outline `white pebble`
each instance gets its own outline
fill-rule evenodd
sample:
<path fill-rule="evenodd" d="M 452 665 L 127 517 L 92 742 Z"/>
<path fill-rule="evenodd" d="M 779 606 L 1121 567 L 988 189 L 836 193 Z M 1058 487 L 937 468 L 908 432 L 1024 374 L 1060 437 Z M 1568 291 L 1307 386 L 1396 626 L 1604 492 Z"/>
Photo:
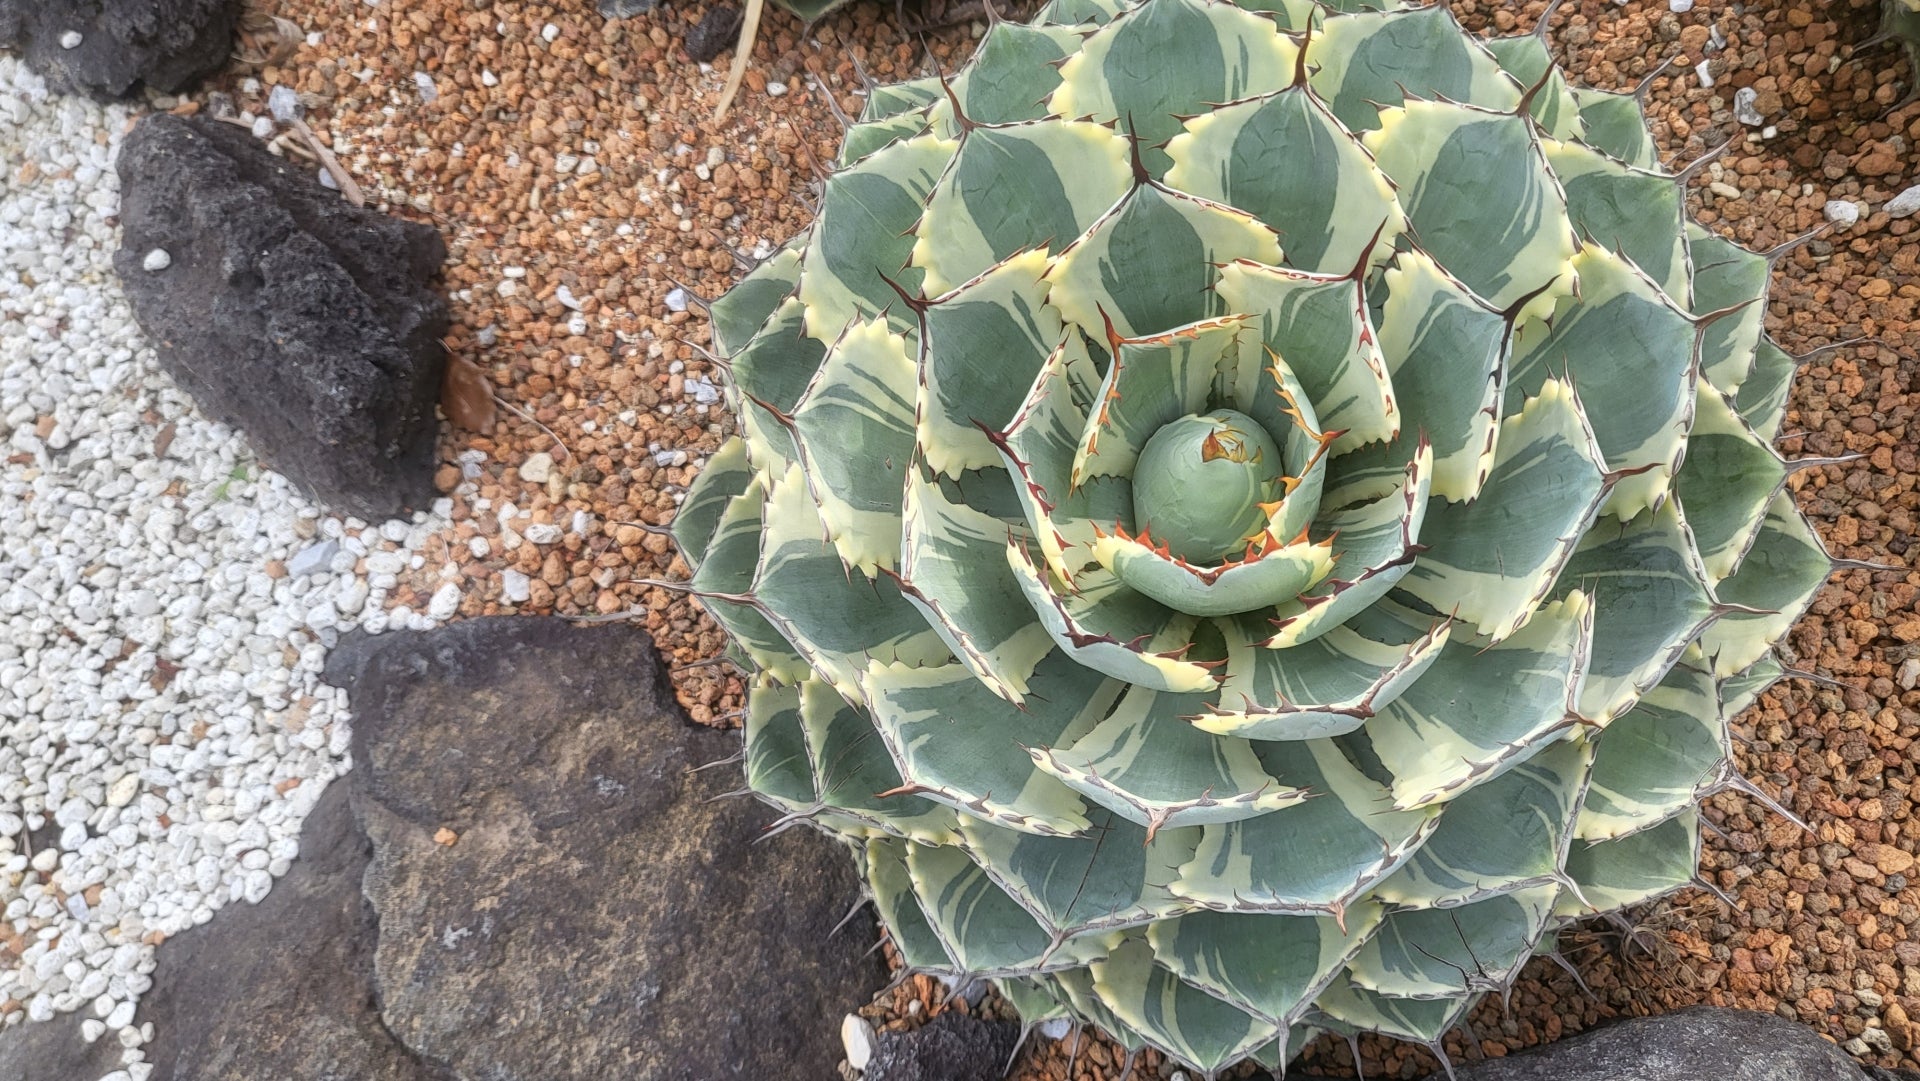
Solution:
<path fill-rule="evenodd" d="M 1920 183 L 1903 190 L 1886 203 L 1883 209 L 1892 217 L 1897 218 L 1909 217 L 1920 211 Z"/>
<path fill-rule="evenodd" d="M 551 476 L 554 463 L 550 454 L 546 452 L 536 452 L 523 461 L 519 468 L 519 473 L 524 480 L 538 484 L 545 484 Z"/>
<path fill-rule="evenodd" d="M 345 771 L 350 726 L 345 697 L 319 680 L 328 650 L 346 628 L 388 626 L 385 597 L 438 542 L 450 504 L 384 535 L 373 525 L 326 516 L 287 479 L 258 465 L 239 434 L 206 418 L 164 372 L 134 321 L 112 263 L 121 246 L 115 157 L 135 109 L 46 94 L 43 82 L 10 55 L 0 58 L 0 155 L 59 165 L 37 178 L 0 183 L 0 434 L 0 546 L 0 919 L 28 945 L 16 964 L 0 964 L 0 1001 L 19 1001 L 31 1022 L 85 1009 L 87 1039 L 109 1035 L 124 1049 L 114 1081 L 135 1081 L 150 1028 L 131 1025 L 155 962 L 149 934 L 177 935 L 235 899 L 259 900 L 291 865 L 302 820 L 330 781 Z M 277 86 L 268 99 L 275 117 L 298 116 L 298 94 Z M 373 556 L 386 544 L 393 577 L 373 592 Z M 137 249 L 140 265 L 155 273 L 171 265 L 169 252 Z M 390 621 L 396 626 L 429 626 L 432 612 Z M 38 831 L 31 858 L 15 845 L 27 830 Z M 54 421 L 44 437 L 35 431 L 40 416 Z"/>
<path fill-rule="evenodd" d="M 509 603 L 517 604 L 526 602 L 529 598 L 531 581 L 528 574 L 509 568 L 501 571 L 502 598 Z"/>
<path fill-rule="evenodd" d="M 871 1061 L 873 1053 L 874 1030 L 869 1022 L 855 1014 L 846 1014 L 841 1025 L 841 1037 L 847 1064 L 855 1070 L 865 1070 Z"/>
<path fill-rule="evenodd" d="M 428 616 L 435 621 L 445 621 L 457 612 L 461 597 L 461 591 L 457 583 L 449 582 L 440 586 L 433 594 L 429 601 Z"/>
<path fill-rule="evenodd" d="M 1834 223 L 1844 228 L 1854 225 L 1860 219 L 1860 210 L 1858 204 L 1845 200 L 1829 200 L 1824 207 L 1824 215 L 1827 221 Z"/>
<path fill-rule="evenodd" d="M 1694 0 L 1669 0 L 1669 10 L 1675 13 L 1685 13 L 1691 11 L 1694 5 Z"/>
<path fill-rule="evenodd" d="M 290 124 L 295 120 L 300 118 L 303 111 L 297 92 L 290 87 L 277 84 L 268 94 L 268 107 L 273 119 L 283 124 Z"/>
<path fill-rule="evenodd" d="M 1036 1031 L 1042 1036 L 1048 1039 L 1057 1041 L 1062 1039 L 1072 1030 L 1072 1023 L 1068 1018 L 1062 1017 L 1048 1019 L 1039 1023 L 1036 1027 Z"/>
<path fill-rule="evenodd" d="M 68 30 L 60 36 L 59 43 L 63 49 L 71 50 L 79 47 L 84 39 L 80 31 Z"/>
<path fill-rule="evenodd" d="M 564 534 L 560 526 L 550 523 L 531 523 L 522 530 L 522 534 L 528 542 L 538 545 L 547 545 L 555 543 L 561 540 Z"/>
<path fill-rule="evenodd" d="M 1710 88 L 1716 85 L 1710 71 L 1710 60 L 1703 59 L 1694 68 L 1700 84 L 1704 88 Z"/>
<path fill-rule="evenodd" d="M 669 311 L 676 312 L 683 312 L 687 310 L 689 300 L 687 291 L 683 288 L 676 287 L 667 293 L 664 302 Z"/>

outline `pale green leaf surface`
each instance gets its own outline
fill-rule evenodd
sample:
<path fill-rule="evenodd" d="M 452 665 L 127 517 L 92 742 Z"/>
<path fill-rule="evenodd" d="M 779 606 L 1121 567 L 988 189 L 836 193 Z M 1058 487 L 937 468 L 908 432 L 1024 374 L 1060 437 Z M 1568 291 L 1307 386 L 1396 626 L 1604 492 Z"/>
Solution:
<path fill-rule="evenodd" d="M 696 572 L 715 536 L 722 516 L 729 502 L 747 488 L 753 477 L 744 441 L 736 437 L 729 439 L 706 461 L 675 515 L 671 527 L 672 536 L 679 551 Z"/>
<path fill-rule="evenodd" d="M 1769 505 L 1765 522 L 1736 573 L 1716 584 L 1716 596 L 1721 603 L 1744 606 L 1757 612 L 1734 612 L 1715 622 L 1701 637 L 1700 648 L 1717 676 L 1731 676 L 1759 660 L 1789 629 L 1810 604 L 1832 570 L 1832 564 L 1820 542 L 1794 504 L 1791 495 L 1783 490 L 1775 495 Z"/>
<path fill-rule="evenodd" d="M 1701 374 L 1725 394 L 1733 395 L 1751 372 L 1762 333 L 1771 268 L 1767 259 L 1688 221 L 1686 231 L 1693 272 L 1692 312 L 1696 317 L 1738 307 L 1704 328 L 1700 348 Z"/>
<path fill-rule="evenodd" d="M 1349 732 L 1401 695 L 1439 655 L 1448 637 L 1450 624 L 1440 620 L 1426 633 L 1410 640 L 1396 634 L 1374 639 L 1361 632 L 1367 622 L 1361 618 L 1312 640 L 1282 650 L 1263 647 L 1273 628 L 1265 617 L 1250 615 L 1218 622 L 1227 644 L 1226 676 L 1214 711 L 1194 719 L 1194 726 L 1209 733 L 1259 740 L 1316 738 Z"/>
<path fill-rule="evenodd" d="M 866 874 L 878 912 L 894 946 L 900 953 L 903 964 L 910 970 L 928 972 L 954 972 L 957 968 L 921 906 L 907 862 L 907 852 L 915 845 L 890 837 L 868 839 L 865 851 Z"/>
<path fill-rule="evenodd" d="M 1570 845 L 1593 757 L 1588 740 L 1568 739 L 1554 743 L 1507 772 L 1464 791 L 1446 804 L 1432 835 L 1403 867 L 1376 888 L 1374 898 L 1398 905 L 1419 908 L 1456 905 L 1517 888 L 1556 881 Z"/>
<path fill-rule="evenodd" d="M 910 111 L 881 120 L 858 123 L 848 130 L 837 159 L 837 167 L 842 169 L 856 164 L 876 152 L 895 143 L 926 134 L 931 128 L 925 111 Z"/>
<path fill-rule="evenodd" d="M 1018 833 L 976 820 L 961 821 L 967 847 L 984 871 L 1049 931 L 1062 939 L 1091 932 L 1119 929 L 1166 919 L 1189 907 L 1173 899 L 1165 890 L 1182 847 L 1169 831 L 1148 841 L 1145 829 L 1106 809 L 1095 809 L 1083 837 L 1057 837 Z"/>
<path fill-rule="evenodd" d="M 905 484 L 914 447 L 916 381 L 905 338 L 892 332 L 884 321 L 851 323 L 835 342 L 793 412 L 793 423 L 818 517 L 842 559 L 870 576 L 879 568 L 892 569 L 898 563 Z"/>
<path fill-rule="evenodd" d="M 1483 44 L 1516 83 L 1533 91 L 1530 114 L 1548 136 L 1563 140 L 1579 138 L 1583 133 L 1578 101 L 1549 53 L 1546 39 L 1537 33 L 1488 40 Z"/>
<path fill-rule="evenodd" d="M 1133 185 L 1126 140 L 1096 123 L 1053 121 L 969 129 L 927 204 L 912 251 L 914 265 L 926 271 L 922 288 L 929 294 L 944 293 L 1019 252 L 1037 249 L 1058 253 L 1112 207 Z"/>
<path fill-rule="evenodd" d="M 1543 157 L 1528 119 L 1445 102 L 1409 100 L 1404 106 L 1381 113 L 1381 127 L 1363 137 L 1382 169 L 1396 184 L 1416 241 L 1474 292 L 1504 311 L 1525 300 L 1521 315 L 1548 313 L 1558 297 L 1573 293 L 1577 281 L 1570 262 L 1578 247 L 1561 193 Z"/>
<path fill-rule="evenodd" d="M 1800 361 L 1763 336 L 1757 350 L 1754 371 L 1739 387 L 1735 404 L 1740 415 L 1763 439 L 1771 441 L 1779 436 L 1785 415 L 1788 395 Z"/>
<path fill-rule="evenodd" d="M 1287 648 L 1323 635 L 1373 604 L 1407 576 L 1414 564 L 1428 509 L 1432 464 L 1431 446 L 1422 442 L 1415 457 L 1404 469 L 1399 489 L 1363 503 L 1322 514 L 1312 532 L 1335 538 L 1336 571 L 1298 598 L 1275 607 L 1272 647 Z"/>
<path fill-rule="evenodd" d="M 1370 13 L 1329 17 L 1308 44 L 1309 84 L 1347 128 L 1360 132 L 1381 127 L 1380 106 L 1399 105 L 1407 97 L 1475 102 L 1490 109 L 1515 109 L 1520 101 L 1520 86 L 1502 72 L 1495 58 L 1464 33 L 1446 7 L 1435 6 L 1382 14 Z"/>
<path fill-rule="evenodd" d="M 1169 186 L 1251 212 L 1286 239 L 1286 257 L 1294 269 L 1329 274 L 1346 274 L 1364 262 L 1375 263 L 1391 253 L 1393 239 L 1406 227 L 1392 187 L 1361 145 L 1307 88 L 1298 86 L 1194 116 L 1166 147 L 1173 164 L 1165 176 Z"/>
<path fill-rule="evenodd" d="M 690 584 L 703 605 L 752 663 L 782 683 L 793 683 L 811 676 L 811 669 L 792 644 L 755 603 L 753 584 L 761 554 L 765 492 L 764 482 L 754 478 L 740 495 L 727 502 Z"/>
<path fill-rule="evenodd" d="M 1636 168 L 1653 169 L 1658 166 L 1658 152 L 1647 127 L 1645 114 L 1634 95 L 1577 87 L 1571 91 L 1579 105 L 1581 120 L 1585 129 L 1584 142 Z"/>
<path fill-rule="evenodd" d="M 1250 330 L 1248 317 L 1239 314 L 1186 325 L 1146 337 L 1117 339 L 1111 342 L 1111 360 L 1076 451 L 1071 482 L 1077 486 L 1094 476 L 1129 477 L 1145 443 L 1164 425 L 1183 416 L 1205 412 L 1214 386 L 1237 365 L 1241 338 Z"/>
<path fill-rule="evenodd" d="M 1057 313 L 1046 304 L 1046 287 L 1041 280 L 1048 264 L 1044 251 L 1035 250 L 1015 255 L 935 300 L 921 314 L 917 438 L 919 450 L 931 467 L 947 475 L 1004 464 L 986 431 L 1003 429 L 1013 420 L 1028 389 L 1044 369 L 1049 355 L 1062 346 L 1064 327 Z"/>
<path fill-rule="evenodd" d="M 950 82 L 952 97 L 936 101 L 930 114 L 944 136 L 958 134 L 951 101 L 958 100 L 963 118 L 976 125 L 1007 124 L 1039 119 L 1047 114 L 1046 100 L 1061 82 L 1057 64 L 1080 44 L 1080 33 L 1073 27 L 1000 21 L 992 23 L 970 62 Z"/>
<path fill-rule="evenodd" d="M 1595 614 L 1592 656 L 1576 710 L 1585 721 L 1602 726 L 1658 681 L 1711 620 L 1714 602 L 1675 503 L 1670 501 L 1657 510 L 1647 511 L 1626 523 L 1604 520 L 1585 536 L 1562 574 L 1561 583 L 1580 588 L 1592 598 Z"/>
<path fill-rule="evenodd" d="M 1290 81 L 1297 49 L 1271 22 L 1230 4 L 1193 0 L 1159 0 L 1130 9 L 1096 32 L 1060 68 L 1061 83 L 1048 102 L 1053 115 L 1109 123 L 1138 140 L 1138 154 L 1151 175 L 1162 175 L 1170 163 L 1162 144 L 1181 131 L 1180 117 L 1201 113 L 1218 104 L 1280 89 Z"/>
<path fill-rule="evenodd" d="M 1155 1046 L 1209 1073 L 1238 1062 L 1257 1048 L 1274 1041 L 1281 1033 L 1277 1027 L 1186 983 L 1155 962 L 1152 949 L 1142 937 L 1129 939 L 1090 968 L 1096 990 L 1112 1011 Z"/>
<path fill-rule="evenodd" d="M 769 800 L 788 813 L 804 813 L 820 804 L 801 714 L 799 688 L 780 686 L 762 678 L 749 691 L 745 731 L 745 777 L 759 797 Z"/>
<path fill-rule="evenodd" d="M 1265 363 L 1267 349 L 1278 355 L 1304 389 L 1322 430 L 1341 433 L 1330 446 L 1336 456 L 1368 443 L 1392 438 L 1400 429 L 1399 405 L 1371 324 L 1363 282 L 1350 275 L 1318 275 L 1239 261 L 1221 267 L 1216 290 L 1231 310 L 1258 318 L 1258 338 L 1245 341 L 1242 367 L 1257 367 Z"/>
<path fill-rule="evenodd" d="M 1333 547 L 1309 540 L 1254 548 L 1231 561 L 1200 568 L 1133 538 L 1109 535 L 1094 541 L 1093 555 L 1124 584 L 1173 610 L 1199 616 L 1219 616 L 1272 606 L 1294 597 L 1324 580 L 1334 568 Z"/>
<path fill-rule="evenodd" d="M 1272 231 L 1249 213 L 1149 184 L 1140 186 L 1060 254 L 1047 276 L 1053 287 L 1049 299 L 1064 317 L 1096 341 L 1108 342 L 1110 333 L 1123 337 L 1144 337 L 1227 313 L 1222 301 L 1212 293 L 1217 266 L 1240 258 L 1271 265 L 1280 262 L 1280 245 Z"/>
<path fill-rule="evenodd" d="M 832 177 L 826 184 L 814 230 L 816 240 L 808 248 L 798 296 L 805 305 L 807 334 L 831 342 L 850 320 L 886 314 L 896 331 L 913 329 L 912 315 L 895 290 L 895 285 L 911 294 L 921 286 L 922 270 L 908 265 L 914 241 L 912 231 L 922 215 L 927 198 L 960 144 L 927 135 L 892 143 Z"/>
<path fill-rule="evenodd" d="M 882 120 L 921 108 L 939 100 L 943 95 L 940 77 L 926 76 L 896 83 L 872 87 L 858 119 L 863 122 Z"/>
<path fill-rule="evenodd" d="M 1493 468 L 1478 498 L 1470 503 L 1438 503 L 1429 510 L 1418 539 L 1430 547 L 1417 560 L 1401 586 L 1434 609 L 1472 623 L 1480 632 L 1498 641 L 1525 625 L 1552 586 L 1579 539 L 1593 521 L 1604 495 L 1601 454 L 1587 425 L 1586 414 L 1568 383 L 1549 379 L 1536 395 L 1502 421 Z"/>
<path fill-rule="evenodd" d="M 1008 546 L 1007 560 L 1033 608 L 1057 646 L 1081 663 L 1130 684 L 1183 694 L 1213 689 L 1217 681 L 1206 667 L 1183 658 L 1195 623 L 1193 617 L 1179 614 L 1129 586 L 1104 568 L 1094 567 L 1078 573 L 1071 587 L 1059 585 L 1034 561 L 1025 544 Z"/>
<path fill-rule="evenodd" d="M 1017 708 L 990 692 L 971 671 L 957 664 L 928 667 L 875 663 L 867 671 L 865 684 L 875 726 L 889 746 L 905 780 L 925 794 L 1006 829 L 1032 833 L 1075 834 L 1089 827 L 1086 805 L 1070 789 L 1035 768 L 1026 747 L 1054 743 L 1069 729 L 1084 730 L 1109 712 L 1123 686 L 1057 652 L 1042 661 L 1033 674 L 1025 708 Z"/>
<path fill-rule="evenodd" d="M 860 699 L 859 679 L 871 659 L 940 664 L 949 658 L 946 646 L 913 606 L 902 597 L 893 579 L 883 574 L 873 579 L 849 571 L 831 545 L 820 538 L 819 520 L 797 467 L 772 487 L 753 590 L 763 611 L 817 672 L 851 701 Z"/>
<path fill-rule="evenodd" d="M 1026 974 L 1050 967 L 1064 967 L 1074 962 L 1073 953 L 1058 948 L 1054 938 L 980 869 L 959 846 L 910 845 L 906 859 L 915 894 L 933 932 L 961 970 L 973 974 Z"/>
<path fill-rule="evenodd" d="M 1629 518 L 1664 498 L 1685 448 L 1693 410 L 1695 332 L 1689 318 L 1626 260 L 1597 246 L 1587 246 L 1572 261 L 1580 282 L 1580 296 L 1560 298 L 1550 323 L 1524 324 L 1517 334 L 1505 392 L 1509 412 L 1551 380 L 1569 381 L 1577 390 L 1607 471 L 1620 474 L 1609 487 L 1601 513 L 1618 518 Z"/>
<path fill-rule="evenodd" d="M 1648 691 L 1635 708 L 1614 719 L 1595 739 L 1595 763 L 1591 782 L 1577 827 L 1577 836 L 1584 841 L 1610 840 L 1653 826 L 1690 807 L 1718 779 L 1730 758 L 1726 721 L 1720 712 L 1716 683 L 1708 673 L 1682 665 L 1674 668 L 1660 684 Z"/>
<path fill-rule="evenodd" d="M 1376 1032 L 1397 1038 L 1432 1045 L 1456 1025 L 1474 1003 L 1472 998 L 1411 999 L 1383 996 L 1359 987 L 1343 974 L 1332 982 L 1316 1002 L 1323 1022 L 1334 1032 Z"/>
<path fill-rule="evenodd" d="M 812 233 L 803 232 L 787 245 L 764 261 L 733 287 L 711 304 L 711 321 L 715 350 L 724 357 L 737 353 L 761 327 L 780 304 L 794 293 L 800 277 L 801 252 Z"/>
<path fill-rule="evenodd" d="M 1417 442 L 1423 437 L 1433 446 L 1432 495 L 1455 501 L 1474 499 L 1492 466 L 1502 403 L 1500 388 L 1510 340 L 1506 318 L 1489 308 L 1422 251 L 1411 249 L 1400 251 L 1371 291 L 1379 344 L 1399 411 L 1400 438 L 1364 447 L 1340 459 L 1339 472 L 1351 479 L 1340 487 L 1388 484 L 1398 479 Z"/>
<path fill-rule="evenodd" d="M 1503 987 L 1531 957 L 1551 915 L 1559 886 L 1549 883 L 1446 908 L 1403 909 L 1390 913 L 1347 968 L 1354 987 L 1396 998 L 1454 1000 Z"/>
<path fill-rule="evenodd" d="M 922 610 L 952 652 L 989 690 L 1017 705 L 1023 701 L 1029 677 L 1038 661 L 1053 648 L 1051 638 L 1026 602 L 1022 588 L 1008 565 L 1005 549 L 1014 537 L 1014 526 L 950 498 L 940 484 L 922 477 L 916 469 L 908 480 L 899 586 L 904 596 Z"/>
<path fill-rule="evenodd" d="M 1576 842 L 1568 856 L 1566 870 L 1575 887 L 1564 890 L 1556 907 L 1557 916 L 1575 918 L 1643 903 L 1690 884 L 1698 867 L 1699 833 L 1697 812 L 1688 811 L 1649 829 L 1612 841 Z"/>
<path fill-rule="evenodd" d="M 958 815 L 952 808 L 921 796 L 896 790 L 902 788 L 902 778 L 877 730 L 863 711 L 852 706 L 831 686 L 820 680 L 806 680 L 799 685 L 800 710 L 820 805 L 841 817 L 856 819 L 886 833 L 927 844 L 946 845 L 958 840 Z"/>
<path fill-rule="evenodd" d="M 1394 810 L 1386 788 L 1358 771 L 1329 740 L 1258 742 L 1252 745 L 1266 770 L 1282 784 L 1314 793 L 1301 804 L 1247 820 L 1204 827 L 1194 859 L 1182 867 L 1170 890 L 1176 895 L 1222 911 L 1339 915 L 1410 857 L 1433 830 L 1438 809 Z"/>
<path fill-rule="evenodd" d="M 1674 178 L 1654 170 L 1636 168 L 1580 142 L 1543 141 L 1544 154 L 1565 192 L 1569 216 L 1578 235 L 1587 241 L 1625 256 L 1677 304 L 1685 304 L 1692 295 L 1684 230 L 1684 192 Z"/>
<path fill-rule="evenodd" d="M 1737 415 L 1731 402 L 1709 382 L 1702 381 L 1697 388 L 1694 428 L 1687 444 L 1687 457 L 1675 481 L 1675 493 L 1710 583 L 1717 583 L 1731 574 L 1739 565 L 1765 521 L 1767 507 L 1785 483 L 1788 468 L 1772 448 Z"/>
<path fill-rule="evenodd" d="M 798 299 L 788 298 L 771 316 L 766 327 L 732 358 L 730 382 L 735 392 L 743 437 L 756 474 L 766 478 L 780 477 L 800 457 L 791 425 L 792 411 L 820 368 L 827 351 L 824 343 L 805 334 L 805 307 Z"/>
<path fill-rule="evenodd" d="M 1112 713 L 1084 733 L 1066 732 L 1062 745 L 1032 749 L 1036 764 L 1095 802 L 1152 831 L 1248 819 L 1298 804 L 1306 793 L 1277 779 L 1264 769 L 1254 746 L 1245 740 L 1202 733 L 1185 719 L 1205 709 L 1200 695 L 1178 695 L 1129 687 Z"/>
<path fill-rule="evenodd" d="M 1035 542 L 1040 546 L 1046 566 L 1054 578 L 1067 579 L 1094 561 L 1091 546 L 1099 533 L 1132 516 L 1131 487 L 1123 481 L 1098 481 L 1077 486 L 1071 483 L 1072 465 L 1089 413 L 1098 378 L 1079 335 L 1070 333 L 1063 345 L 1048 356 L 1009 426 L 989 435 L 1012 477 Z"/>
<path fill-rule="evenodd" d="M 1419 680 L 1344 741 L 1362 738 L 1392 777 L 1390 788 L 1394 807 L 1406 809 L 1436 804 L 1521 762 L 1567 723 L 1588 659 L 1592 628 L 1591 606 L 1577 590 L 1561 600 L 1542 605 L 1526 627 L 1492 646 L 1452 640 Z"/>
<path fill-rule="evenodd" d="M 1344 924 L 1330 917 L 1231 913 L 1200 911 L 1155 924 L 1146 931 L 1157 961 L 1175 975 L 1225 1000 L 1239 1002 L 1256 1015 L 1278 1025 L 1291 1024 L 1304 1014 L 1319 991 L 1326 986 L 1379 926 L 1384 914 L 1382 906 L 1364 903 L 1345 913 Z"/>

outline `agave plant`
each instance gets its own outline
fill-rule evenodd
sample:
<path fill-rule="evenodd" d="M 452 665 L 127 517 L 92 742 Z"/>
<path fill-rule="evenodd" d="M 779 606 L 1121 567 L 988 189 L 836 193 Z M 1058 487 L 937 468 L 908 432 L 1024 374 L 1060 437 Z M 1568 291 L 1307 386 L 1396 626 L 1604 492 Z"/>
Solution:
<path fill-rule="evenodd" d="M 1211 0 L 1054 0 L 1031 24 L 995 23 L 963 71 L 874 91 L 808 230 L 712 306 L 741 433 L 710 458 L 672 527 L 702 599 L 753 676 L 745 733 L 749 785 L 774 806 L 850 841 L 892 941 L 911 970 L 992 979 L 1027 1018 L 1074 1017 L 1208 1074 L 1248 1057 L 1281 1064 L 1315 1031 L 1378 1032 L 1434 1046 L 1484 992 L 1506 987 L 1561 923 L 1655 898 L 1695 878 L 1699 800 L 1742 781 L 1729 764 L 1727 720 L 1782 672 L 1768 651 L 1824 582 L 1831 563 L 1784 489 L 1790 466 L 1772 450 L 1795 361 L 1762 334 L 1770 262 L 1685 220 L 1682 181 L 1662 170 L 1635 97 L 1568 86 L 1537 35 L 1481 43 L 1438 7 L 1344 12 L 1291 0 L 1260 11 Z"/>

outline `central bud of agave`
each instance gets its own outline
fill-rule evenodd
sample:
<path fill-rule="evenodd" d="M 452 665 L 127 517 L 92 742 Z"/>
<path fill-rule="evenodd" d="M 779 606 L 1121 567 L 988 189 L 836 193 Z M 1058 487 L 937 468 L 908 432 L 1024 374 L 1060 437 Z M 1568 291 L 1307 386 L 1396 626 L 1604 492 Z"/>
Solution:
<path fill-rule="evenodd" d="M 712 307 L 740 436 L 710 457 L 673 521 L 691 581 L 752 677 L 744 728 L 750 788 L 791 815 L 855 840 L 870 895 L 905 966 L 962 979 L 991 976 L 1027 1020 L 1071 1015 L 1209 1076 L 1249 1054 L 1275 1067 L 1315 1032 L 1378 1031 L 1434 1045 L 1485 990 L 1505 987 L 1560 922 L 1644 901 L 1692 879 L 1699 797 L 1729 779 L 1727 719 L 1780 672 L 1768 654 L 1830 567 L 1784 488 L 1788 467 L 1772 450 L 1795 362 L 1763 337 L 1768 261 L 1684 221 L 1684 185 L 1662 172 L 1634 97 L 1568 88 L 1537 36 L 1477 43 L 1440 7 L 1381 0 L 1052 0 L 1030 26 L 996 21 L 964 71 L 873 91 L 808 230 Z"/>
<path fill-rule="evenodd" d="M 1161 427 L 1142 449 L 1133 480 L 1134 515 L 1143 533 L 1151 535 L 1176 557 L 1195 563 L 1212 563 L 1241 552 L 1265 531 L 1269 506 L 1282 492 L 1282 456 L 1274 439 L 1253 418 L 1232 409 L 1218 409 L 1202 415 L 1189 414 Z"/>

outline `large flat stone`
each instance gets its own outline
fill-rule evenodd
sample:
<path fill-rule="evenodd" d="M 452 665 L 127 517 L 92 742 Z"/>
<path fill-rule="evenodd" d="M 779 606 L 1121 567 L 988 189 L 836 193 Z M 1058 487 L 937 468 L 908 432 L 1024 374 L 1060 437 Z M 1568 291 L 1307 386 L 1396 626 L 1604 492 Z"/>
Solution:
<path fill-rule="evenodd" d="M 869 920 L 833 932 L 858 896 L 851 861 L 826 837 L 796 829 L 760 845 L 771 813 L 752 799 L 714 799 L 739 782 L 737 767 L 688 772 L 738 752 L 738 735 L 691 726 L 677 709 L 645 631 L 627 625 L 580 628 L 558 619 L 503 617 L 344 643 L 329 666 L 329 679 L 348 687 L 355 712 L 351 785 L 354 810 L 374 848 L 363 884 L 379 921 L 374 983 L 386 1027 L 408 1046 L 473 1081 L 713 1081 L 724 1078 L 831 1079 L 839 1054 L 836 1022 L 883 980 Z"/>
<path fill-rule="evenodd" d="M 156 1037 L 145 1053 L 156 1068 L 152 1081 L 263 1081 L 272 1077 L 308 1081 L 454 1081 L 452 1073 L 420 1060 L 385 1029 L 374 1002 L 374 915 L 359 889 L 372 847 L 353 824 L 345 781 L 329 786 L 302 827 L 300 858 L 259 905 L 226 905 L 212 921 L 173 937 L 159 949 L 153 985 L 142 1000 L 138 1020 L 154 1022 Z"/>

